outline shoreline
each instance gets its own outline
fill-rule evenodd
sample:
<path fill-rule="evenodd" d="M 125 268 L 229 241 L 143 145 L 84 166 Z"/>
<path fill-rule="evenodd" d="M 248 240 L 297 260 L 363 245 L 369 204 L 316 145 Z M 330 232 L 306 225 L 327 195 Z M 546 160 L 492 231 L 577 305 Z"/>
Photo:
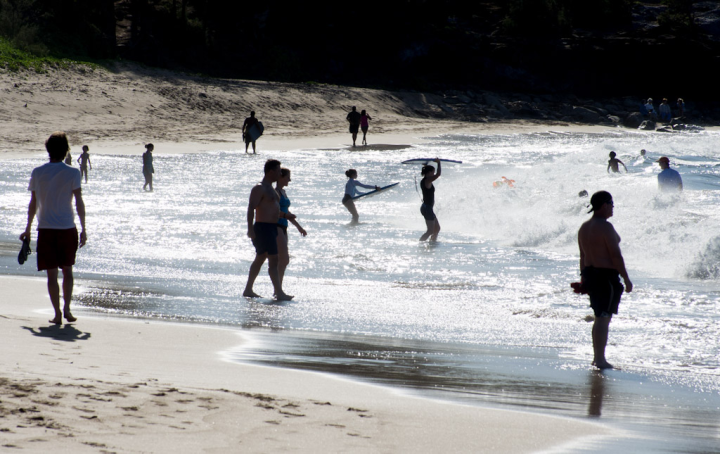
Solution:
<path fill-rule="evenodd" d="M 51 441 L 60 451 L 79 448 L 138 449 L 152 452 L 186 448 L 189 444 L 200 449 L 238 447 L 254 452 L 289 448 L 309 453 L 320 439 L 328 450 L 395 452 L 450 450 L 480 452 L 529 452 L 597 442 L 611 432 L 603 425 L 579 420 L 508 410 L 484 408 L 423 399 L 390 389 L 318 373 L 234 363 L 220 358 L 243 343 L 241 330 L 77 313 L 80 321 L 60 327 L 46 326 L 50 310 L 43 278 L 0 277 L 5 296 L 0 304 L 3 343 L 10 349 L 3 357 L 2 391 L 3 395 L 2 446 L 32 448 L 39 441 Z"/>

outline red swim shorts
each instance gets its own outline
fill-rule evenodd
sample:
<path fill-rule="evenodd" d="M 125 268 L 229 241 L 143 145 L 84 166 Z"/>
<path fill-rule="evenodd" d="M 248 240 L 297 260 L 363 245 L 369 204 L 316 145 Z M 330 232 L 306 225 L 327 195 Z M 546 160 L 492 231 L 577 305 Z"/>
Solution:
<path fill-rule="evenodd" d="M 39 229 L 37 243 L 37 267 L 39 271 L 74 265 L 79 242 L 77 228 L 63 230 L 53 229 Z"/>

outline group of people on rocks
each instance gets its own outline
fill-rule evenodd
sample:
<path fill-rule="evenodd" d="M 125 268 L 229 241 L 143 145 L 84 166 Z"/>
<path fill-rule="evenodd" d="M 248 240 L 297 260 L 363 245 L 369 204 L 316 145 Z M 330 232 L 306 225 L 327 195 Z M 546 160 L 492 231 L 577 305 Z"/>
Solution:
<path fill-rule="evenodd" d="M 640 112 L 642 114 L 650 119 L 655 121 L 659 119 L 665 122 L 670 122 L 673 117 L 672 109 L 667 98 L 663 98 L 662 101 L 657 110 L 655 109 L 652 98 L 648 98 L 646 102 L 641 103 Z M 683 117 L 686 113 L 684 100 L 682 98 L 678 98 L 676 105 L 675 118 Z"/>

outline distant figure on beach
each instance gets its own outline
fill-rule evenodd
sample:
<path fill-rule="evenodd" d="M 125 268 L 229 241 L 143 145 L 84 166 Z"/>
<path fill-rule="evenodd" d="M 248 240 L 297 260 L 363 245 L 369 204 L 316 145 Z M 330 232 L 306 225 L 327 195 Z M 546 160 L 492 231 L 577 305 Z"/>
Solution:
<path fill-rule="evenodd" d="M 79 171 L 66 165 L 63 161 L 69 150 L 69 145 L 65 132 L 53 132 L 44 144 L 51 161 L 32 170 L 28 190 L 32 192 L 28 210 L 28 219 L 26 228 L 19 238 L 24 241 L 31 239 L 31 228 L 36 213 L 38 218 L 37 259 L 38 271 L 46 270 L 48 292 L 56 315 L 48 322 L 61 325 L 63 317 L 69 322 L 77 321 L 70 311 L 74 283 L 72 267 L 75 263 L 77 249 L 84 246 L 87 240 L 85 225 L 85 207 L 81 192 L 81 175 Z M 58 283 L 58 268 L 62 269 L 63 277 L 62 285 L 64 305 L 60 311 L 60 289 Z M 72 203 L 74 197 L 75 206 L 82 230 L 79 236 L 75 224 Z"/>
<path fill-rule="evenodd" d="M 300 226 L 295 217 L 289 218 L 285 218 L 281 217 L 278 221 L 277 229 L 278 231 L 277 241 L 278 251 L 278 273 L 280 285 L 282 287 L 285 271 L 289 263 L 288 238 L 287 230 L 288 228 L 288 221 L 294 225 L 302 236 L 307 236 L 307 232 Z M 291 171 L 286 168 L 281 168 L 281 175 L 276 184 L 275 188 L 279 197 L 279 204 L 281 212 L 287 215 L 290 214 L 289 209 L 291 203 L 284 189 L 291 181 Z"/>
<path fill-rule="evenodd" d="M 294 214 L 281 212 L 280 207 L 280 198 L 272 184 L 278 181 L 281 177 L 281 162 L 271 159 L 265 163 L 263 180 L 251 190 L 247 212 L 247 223 L 248 227 L 247 236 L 251 239 L 256 250 L 256 256 L 250 267 L 248 280 L 242 296 L 255 298 L 260 296 L 253 291 L 254 283 L 265 261 L 268 260 L 268 273 L 274 288 L 274 293 L 277 300 L 282 301 L 292 300 L 293 296 L 284 293 L 278 271 L 278 221 L 282 218 L 290 220 L 295 218 Z"/>
<path fill-rule="evenodd" d="M 67 165 L 72 166 L 72 156 L 70 151 L 69 149 L 65 157 L 64 162 Z"/>
<path fill-rule="evenodd" d="M 622 165 L 626 172 L 627 174 L 627 169 L 624 163 L 620 160 L 616 158 L 616 154 L 613 150 L 609 154 L 610 159 L 608 162 L 607 172 L 609 173 L 612 168 L 613 173 L 619 173 L 619 164 Z"/>
<path fill-rule="evenodd" d="M 351 110 L 347 115 L 346 119 L 349 123 L 349 132 L 351 133 L 353 142 L 353 148 L 356 144 L 357 135 L 359 130 L 361 119 L 361 114 L 356 111 L 356 107 L 354 105 Z"/>
<path fill-rule="evenodd" d="M 369 127 L 369 120 L 373 119 L 366 113 L 366 109 L 361 111 L 360 122 L 360 127 L 363 133 L 363 139 L 362 141 L 363 145 L 367 145 L 367 142 L 366 137 Z"/>
<path fill-rule="evenodd" d="M 434 197 L 435 189 L 433 182 L 441 176 L 441 163 L 438 157 L 434 160 L 437 164 L 437 174 L 434 167 L 429 165 L 424 165 L 421 171 L 422 179 L 420 183 L 422 194 L 423 202 L 421 206 L 420 211 L 424 218 L 427 226 L 427 231 L 420 237 L 420 241 L 424 241 L 429 238 L 435 242 L 440 231 L 440 224 L 433 210 L 434 204 Z"/>
<path fill-rule="evenodd" d="M 251 127 L 258 125 L 259 121 L 255 116 L 255 111 L 251 111 L 250 116 L 245 119 L 242 129 L 243 138 L 244 142 L 245 140 L 246 148 L 245 152 L 248 153 L 248 149 L 250 144 L 252 143 L 253 150 L 253 154 L 256 154 L 256 140 L 252 140 L 252 139 L 249 133 Z"/>
<path fill-rule="evenodd" d="M 665 157 L 662 157 L 656 161 L 660 166 L 662 170 L 658 175 L 658 186 L 661 192 L 681 192 L 683 189 L 683 185 L 681 175 L 675 170 L 670 168 L 669 162 L 669 158 Z"/>
<path fill-rule="evenodd" d="M 668 102 L 667 98 L 663 98 L 658 110 L 660 115 L 660 119 L 666 122 L 667 122 L 671 121 L 672 117 L 672 113 L 671 108 Z"/>
<path fill-rule="evenodd" d="M 88 180 L 88 164 L 90 169 L 92 169 L 92 165 L 90 161 L 89 147 L 85 144 L 82 148 L 83 152 L 80 156 L 77 161 L 80 166 L 81 177 L 84 174 L 85 182 L 86 184 Z"/>
<path fill-rule="evenodd" d="M 649 97 L 644 107 L 648 113 L 648 114 L 652 119 L 656 118 L 656 114 L 655 109 L 653 103 L 653 99 Z"/>
<path fill-rule="evenodd" d="M 592 364 L 601 370 L 614 367 L 605 359 L 605 353 L 612 314 L 617 314 L 623 288 L 618 277 L 622 277 L 625 284 L 624 290 L 628 293 L 632 291 L 633 285 L 629 278 L 619 244 L 621 240 L 611 223 L 606 220 L 613 215 L 614 205 L 611 194 L 605 191 L 598 191 L 591 198 L 591 211 L 594 215 L 579 228 L 578 241 L 580 253 L 581 284 L 582 292 L 589 294 L 591 306 L 596 316 L 592 330 L 594 357 Z"/>
<path fill-rule="evenodd" d="M 142 154 L 143 162 L 143 174 L 145 179 L 145 183 L 142 190 L 146 190 L 149 184 L 149 191 L 152 192 L 153 190 L 153 176 L 154 170 L 152 153 L 154 149 L 154 145 L 151 143 L 145 145 L 146 151 Z"/>
<path fill-rule="evenodd" d="M 640 155 L 643 157 L 645 157 L 646 153 L 646 150 L 645 149 L 641 149 L 640 151 Z"/>
<path fill-rule="evenodd" d="M 682 98 L 678 98 L 677 103 L 678 113 L 678 117 L 683 117 L 685 114 L 685 104 L 683 99 Z"/>
<path fill-rule="evenodd" d="M 379 189 L 379 186 L 375 186 L 363 184 L 356 180 L 358 176 L 356 169 L 349 169 L 344 173 L 348 179 L 345 188 L 345 192 L 342 203 L 352 215 L 352 224 L 357 224 L 359 221 L 359 215 L 354 204 L 352 198 L 360 194 L 357 190 L 357 186 L 367 189 Z"/>

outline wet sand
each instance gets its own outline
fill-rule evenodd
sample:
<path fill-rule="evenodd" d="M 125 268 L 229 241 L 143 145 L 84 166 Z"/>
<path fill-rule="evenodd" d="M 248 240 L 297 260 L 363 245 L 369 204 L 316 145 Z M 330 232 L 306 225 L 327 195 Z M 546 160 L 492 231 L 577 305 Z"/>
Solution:
<path fill-rule="evenodd" d="M 156 452 L 212 450 L 254 452 L 317 452 L 319 446 L 326 452 L 532 452 L 569 447 L 588 446 L 611 433 L 602 425 L 573 419 L 522 412 L 477 407 L 421 398 L 386 387 L 346 380 L 325 374 L 243 364 L 227 360 L 241 345 L 252 345 L 254 337 L 245 335 L 241 330 L 95 315 L 77 308 L 78 323 L 50 326 L 51 311 L 43 278 L 1 277 L 0 322 L 4 348 L 0 378 L 0 444 L 4 449 L 19 448 L 29 452 L 43 452 L 51 445 L 56 452 L 138 451 Z"/>

